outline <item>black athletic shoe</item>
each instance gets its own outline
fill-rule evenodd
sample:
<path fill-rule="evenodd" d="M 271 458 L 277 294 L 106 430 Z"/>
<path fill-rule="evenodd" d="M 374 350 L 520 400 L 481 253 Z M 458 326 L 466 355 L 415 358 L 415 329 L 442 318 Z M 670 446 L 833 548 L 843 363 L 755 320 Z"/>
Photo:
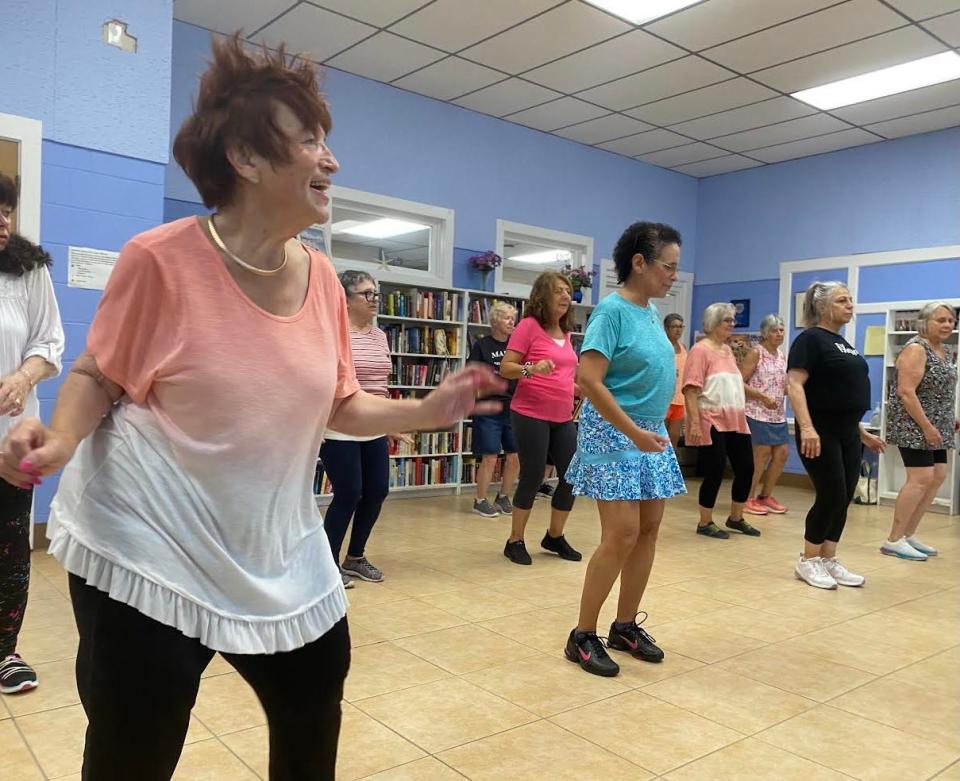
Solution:
<path fill-rule="evenodd" d="M 734 520 L 732 518 L 728 518 L 725 525 L 729 528 L 738 531 L 747 536 L 761 536 L 761 531 L 750 524 L 744 519 Z"/>
<path fill-rule="evenodd" d="M 575 629 L 570 632 L 564 651 L 564 655 L 569 661 L 579 664 L 583 670 L 593 674 L 605 677 L 612 677 L 617 675 L 621 669 L 608 655 L 601 639 L 593 632 L 579 632 Z"/>
<path fill-rule="evenodd" d="M 555 538 L 550 536 L 548 531 L 541 542 L 541 547 L 546 550 L 557 554 L 563 559 L 570 561 L 580 561 L 582 558 L 582 554 L 574 549 L 569 544 L 563 535 Z"/>
<path fill-rule="evenodd" d="M 730 535 L 725 530 L 721 529 L 715 523 L 711 521 L 708 525 L 697 525 L 696 533 L 699 534 L 719 539 L 728 539 Z"/>
<path fill-rule="evenodd" d="M 637 623 L 636 618 L 625 626 L 621 626 L 614 622 L 611 626 L 608 638 L 608 647 L 615 650 L 628 652 L 633 656 L 644 661 L 655 663 L 663 662 L 664 652 L 655 643 L 655 639 Z M 647 614 L 642 612 L 643 618 L 640 623 L 646 620 Z"/>
<path fill-rule="evenodd" d="M 544 482 L 539 488 L 536 493 L 536 498 L 550 498 L 553 496 L 554 490 L 552 486 Z"/>
<path fill-rule="evenodd" d="M 523 565 L 532 565 L 532 559 L 527 551 L 523 540 L 519 540 L 512 542 L 508 541 L 505 546 L 504 550 L 504 554 L 512 563 Z"/>
<path fill-rule="evenodd" d="M 38 680 L 36 672 L 17 653 L 9 655 L 0 661 L 0 694 L 13 694 L 28 691 L 34 689 L 38 686 Z"/>

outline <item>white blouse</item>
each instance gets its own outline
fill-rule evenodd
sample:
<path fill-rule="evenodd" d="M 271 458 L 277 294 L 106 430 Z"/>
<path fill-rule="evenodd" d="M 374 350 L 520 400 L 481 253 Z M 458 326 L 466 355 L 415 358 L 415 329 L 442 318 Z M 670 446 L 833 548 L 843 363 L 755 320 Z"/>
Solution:
<path fill-rule="evenodd" d="M 56 368 L 58 375 L 61 369 L 61 359 L 64 348 L 64 334 L 50 274 L 46 267 L 40 267 L 20 275 L 0 272 L 0 379 L 16 372 L 27 358 L 37 355 Z M 23 416 L 38 416 L 40 411 L 35 387 L 25 400 Z M 0 440 L 18 419 L 4 416 L 0 418 Z"/>

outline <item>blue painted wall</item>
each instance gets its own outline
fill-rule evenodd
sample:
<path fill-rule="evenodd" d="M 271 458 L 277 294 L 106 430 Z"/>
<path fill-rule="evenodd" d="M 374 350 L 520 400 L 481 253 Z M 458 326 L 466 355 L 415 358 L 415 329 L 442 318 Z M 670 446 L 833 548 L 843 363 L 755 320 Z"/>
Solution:
<path fill-rule="evenodd" d="M 747 328 L 739 330 L 755 331 L 759 329 L 760 322 L 765 315 L 778 312 L 779 306 L 779 278 L 739 282 L 707 284 L 695 284 L 692 302 L 692 323 L 688 325 L 690 332 L 701 329 L 701 317 L 704 310 L 708 305 L 718 302 L 728 302 L 734 299 L 750 299 L 750 318 Z"/>
<path fill-rule="evenodd" d="M 341 165 L 335 184 L 454 209 L 456 214 L 454 245 L 467 251 L 493 248 L 497 218 L 594 237 L 596 258 L 609 256 L 620 233 L 631 222 L 642 218 L 670 222 L 684 234 L 683 269 L 692 270 L 696 254 L 697 180 L 636 161 L 338 71 L 327 70 L 324 85 L 331 103 L 334 126 L 329 142 Z M 210 48 L 210 33 L 190 25 L 174 22 L 173 87 L 171 138 L 190 109 L 197 74 L 202 71 Z M 200 201 L 193 187 L 172 160 L 167 173 L 166 198 L 184 201 Z M 471 279 L 456 270 L 453 283 L 466 285 Z"/>
<path fill-rule="evenodd" d="M 164 163 L 168 158 L 172 16 L 172 0 L 3 0 L 0 45 L 8 70 L 0 97 L 0 111 L 42 120 L 44 138 L 57 142 Z M 115 18 L 128 23 L 128 32 L 138 39 L 138 50 L 134 55 L 103 43 L 100 30 L 105 21 Z"/>

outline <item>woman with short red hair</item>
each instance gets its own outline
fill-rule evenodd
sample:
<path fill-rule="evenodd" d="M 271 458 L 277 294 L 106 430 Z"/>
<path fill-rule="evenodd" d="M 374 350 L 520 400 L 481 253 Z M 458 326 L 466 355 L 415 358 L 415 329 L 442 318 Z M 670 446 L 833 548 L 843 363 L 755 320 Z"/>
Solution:
<path fill-rule="evenodd" d="M 170 779 L 177 764 L 203 670 L 217 651 L 252 685 L 266 713 L 270 734 L 270 779 L 334 779 L 342 693 L 350 657 L 345 593 L 311 492 L 317 453 L 326 427 L 357 436 L 446 427 L 465 415 L 497 408 L 474 400 L 502 387 L 489 370 L 475 366 L 453 376 L 423 400 L 392 401 L 360 391 L 353 366 L 344 292 L 328 259 L 292 238 L 310 225 L 329 220 L 328 187 L 339 165 L 325 142 L 331 120 L 310 62 L 289 63 L 282 51 L 251 56 L 237 37 L 215 44 L 212 64 L 202 78 L 194 112 L 177 134 L 173 153 L 215 213 L 160 226 L 132 238 L 121 252 L 90 330 L 88 344 L 65 383 L 48 428 L 35 419 L 19 425 L 1 445 L 0 478 L 25 484 L 66 466 L 49 521 L 50 551 L 66 567 L 80 637 L 76 680 L 88 721 L 83 778 Z"/>

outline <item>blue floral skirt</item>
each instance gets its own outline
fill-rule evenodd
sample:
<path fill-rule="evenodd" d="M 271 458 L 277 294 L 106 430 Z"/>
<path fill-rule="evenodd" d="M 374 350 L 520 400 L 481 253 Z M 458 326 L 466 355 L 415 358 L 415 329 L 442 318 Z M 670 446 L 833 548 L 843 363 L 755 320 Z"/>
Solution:
<path fill-rule="evenodd" d="M 587 400 L 583 405 L 579 420 L 577 451 L 566 472 L 566 480 L 572 484 L 574 494 L 609 501 L 638 501 L 670 498 L 687 492 L 674 450 L 669 444 L 664 451 L 657 453 L 639 451 L 629 439 L 601 416 Z M 645 430 L 667 436 L 663 421 L 635 420 L 636 424 Z"/>

